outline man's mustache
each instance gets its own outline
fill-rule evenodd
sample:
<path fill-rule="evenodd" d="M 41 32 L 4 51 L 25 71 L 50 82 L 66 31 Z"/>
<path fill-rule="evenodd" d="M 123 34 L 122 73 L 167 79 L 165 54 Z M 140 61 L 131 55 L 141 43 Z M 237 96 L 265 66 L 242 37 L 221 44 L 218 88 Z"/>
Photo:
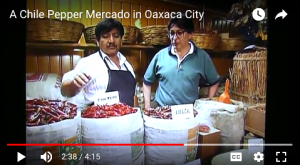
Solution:
<path fill-rule="evenodd" d="M 110 47 L 116 47 L 115 43 L 107 43 L 107 45 L 105 46 Z"/>

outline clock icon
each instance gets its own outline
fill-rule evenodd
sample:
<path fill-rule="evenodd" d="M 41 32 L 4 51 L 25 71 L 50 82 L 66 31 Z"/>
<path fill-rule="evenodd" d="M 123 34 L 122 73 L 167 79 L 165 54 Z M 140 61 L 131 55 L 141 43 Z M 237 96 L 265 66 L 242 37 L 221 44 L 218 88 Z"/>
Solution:
<path fill-rule="evenodd" d="M 253 19 L 257 21 L 262 21 L 265 17 L 265 11 L 264 10 L 260 8 L 257 8 L 253 10 L 252 15 Z"/>
<path fill-rule="evenodd" d="M 263 17 L 259 14 L 259 10 L 257 10 L 257 14 L 259 17 Z"/>

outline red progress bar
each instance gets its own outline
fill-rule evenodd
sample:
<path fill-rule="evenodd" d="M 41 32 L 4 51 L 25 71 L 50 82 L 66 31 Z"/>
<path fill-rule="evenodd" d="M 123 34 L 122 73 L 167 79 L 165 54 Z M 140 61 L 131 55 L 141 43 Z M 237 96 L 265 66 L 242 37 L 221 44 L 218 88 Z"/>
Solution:
<path fill-rule="evenodd" d="M 7 146 L 184 146 L 184 144 L 7 144 Z"/>

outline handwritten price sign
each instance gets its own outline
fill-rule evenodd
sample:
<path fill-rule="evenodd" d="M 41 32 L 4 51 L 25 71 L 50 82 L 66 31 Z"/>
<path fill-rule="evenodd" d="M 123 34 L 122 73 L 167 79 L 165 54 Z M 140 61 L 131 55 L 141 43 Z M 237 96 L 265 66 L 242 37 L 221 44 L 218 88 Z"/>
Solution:
<path fill-rule="evenodd" d="M 193 108 L 193 104 L 184 104 L 180 105 L 177 105 L 171 106 L 172 115 L 172 119 L 174 120 L 178 120 L 194 118 Z"/>
<path fill-rule="evenodd" d="M 119 97 L 119 92 L 117 91 L 113 91 L 115 92 L 109 92 L 102 94 L 95 98 L 97 99 L 94 100 L 94 104 L 97 105 L 110 105 L 115 104 L 120 102 Z"/>

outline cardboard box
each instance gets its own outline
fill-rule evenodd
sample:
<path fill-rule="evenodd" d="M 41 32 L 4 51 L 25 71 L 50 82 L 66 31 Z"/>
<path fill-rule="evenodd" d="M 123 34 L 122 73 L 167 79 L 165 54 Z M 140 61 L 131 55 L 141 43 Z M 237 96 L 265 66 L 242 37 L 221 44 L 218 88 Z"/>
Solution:
<path fill-rule="evenodd" d="M 256 135 L 263 137 L 265 137 L 265 104 L 258 104 L 260 105 L 252 106 L 248 107 L 246 114 L 245 121 L 245 130 L 249 131 Z M 261 110 L 262 109 L 264 110 Z"/>

